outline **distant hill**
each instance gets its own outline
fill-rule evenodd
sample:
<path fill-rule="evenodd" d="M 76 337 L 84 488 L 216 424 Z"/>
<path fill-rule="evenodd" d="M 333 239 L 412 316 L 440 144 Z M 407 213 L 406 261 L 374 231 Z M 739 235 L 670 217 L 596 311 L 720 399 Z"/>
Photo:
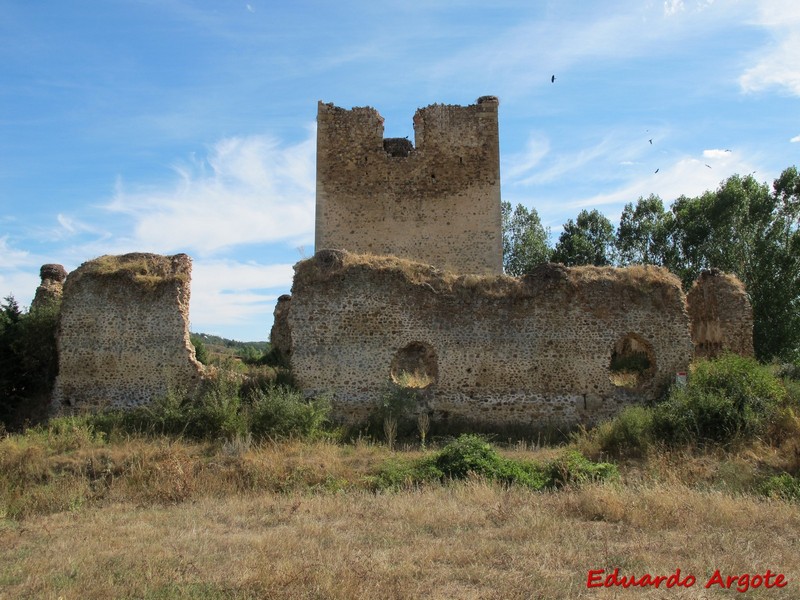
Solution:
<path fill-rule="evenodd" d="M 253 359 L 261 356 L 270 350 L 271 344 L 267 341 L 244 342 L 230 339 L 210 334 L 192 332 L 191 337 L 196 346 L 195 338 L 201 340 L 206 349 L 211 356 L 222 357 L 236 357 Z"/>

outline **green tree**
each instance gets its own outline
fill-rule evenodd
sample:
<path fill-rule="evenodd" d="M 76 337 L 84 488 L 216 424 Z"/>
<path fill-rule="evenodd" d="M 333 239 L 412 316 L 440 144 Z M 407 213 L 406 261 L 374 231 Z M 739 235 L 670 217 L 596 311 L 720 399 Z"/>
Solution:
<path fill-rule="evenodd" d="M 26 313 L 22 312 L 15 299 L 9 295 L 0 306 L 0 420 L 10 428 L 19 427 L 26 420 L 38 420 L 44 417 L 51 389 L 57 373 L 57 357 L 55 339 L 59 308 L 57 304 Z"/>
<path fill-rule="evenodd" d="M 800 177 L 793 167 L 784 171 L 774 184 L 772 190 L 752 177 L 735 175 L 724 181 L 716 191 L 708 191 L 696 198 L 681 197 L 673 203 L 669 235 L 675 246 L 675 251 L 666 262 L 666 266 L 679 275 L 687 290 L 702 269 L 715 268 L 734 274 L 743 281 L 749 293 L 754 315 L 754 343 L 757 356 L 764 360 L 776 356 L 787 358 L 796 357 L 800 351 L 800 234 L 797 229 L 800 218 Z"/>
<path fill-rule="evenodd" d="M 652 194 L 647 198 L 640 197 L 635 206 L 631 203 L 626 204 L 622 213 L 615 243 L 620 265 L 639 264 L 646 264 L 665 265 L 674 260 L 674 251 L 670 236 L 673 218 L 671 213 L 665 210 L 661 198 Z"/>
<path fill-rule="evenodd" d="M 544 228 L 537 212 L 534 208 L 529 209 L 519 203 L 513 210 L 510 202 L 502 202 L 503 248 L 503 265 L 504 271 L 507 275 L 520 276 L 530 272 L 536 265 L 550 261 L 551 251 L 549 244 L 550 228 Z"/>
<path fill-rule="evenodd" d="M 582 210 L 575 221 L 569 219 L 565 225 L 554 250 L 552 260 L 562 263 L 568 266 L 589 265 L 602 266 L 611 265 L 615 259 L 615 241 L 614 228 L 611 222 L 597 210 L 588 211 Z"/>

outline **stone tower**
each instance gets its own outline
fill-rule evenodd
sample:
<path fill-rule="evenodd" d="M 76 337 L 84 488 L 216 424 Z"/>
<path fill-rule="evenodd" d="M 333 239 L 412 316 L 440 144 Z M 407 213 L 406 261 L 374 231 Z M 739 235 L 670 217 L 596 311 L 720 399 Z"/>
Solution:
<path fill-rule="evenodd" d="M 459 106 L 435 104 L 418 110 L 414 117 L 415 144 L 404 138 L 383 139 L 383 119 L 375 109 L 367 107 L 348 110 L 320 102 L 318 106 L 316 220 L 315 250 L 344 249 L 355 253 L 399 256 L 459 273 L 498 274 L 502 273 L 502 246 L 497 97 L 483 96 L 473 106 Z"/>

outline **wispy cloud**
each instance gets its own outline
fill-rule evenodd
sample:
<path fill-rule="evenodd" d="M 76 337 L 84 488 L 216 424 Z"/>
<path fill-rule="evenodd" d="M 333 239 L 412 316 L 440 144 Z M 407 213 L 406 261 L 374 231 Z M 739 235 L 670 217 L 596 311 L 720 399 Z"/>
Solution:
<path fill-rule="evenodd" d="M 220 326 L 251 323 L 260 318 L 265 323 L 270 322 L 275 301 L 279 295 L 288 291 L 291 285 L 293 270 L 291 264 L 262 264 L 251 262 L 243 263 L 232 260 L 200 260 L 195 261 L 193 267 L 191 317 L 193 329 L 205 331 L 214 331 Z M 268 331 L 254 332 L 254 339 L 266 339 Z"/>
<path fill-rule="evenodd" d="M 773 39 L 772 43 L 754 55 L 754 65 L 746 69 L 739 79 L 741 89 L 745 92 L 757 92 L 772 87 L 783 88 L 793 95 L 800 96 L 800 63 L 797 58 L 800 54 L 800 5 L 794 0 L 760 0 L 759 5 L 759 14 L 756 23 L 769 31 Z"/>
<path fill-rule="evenodd" d="M 1 236 L 0 242 L 0 299 L 12 294 L 21 306 L 29 305 L 39 283 L 38 270 L 43 262 L 41 258 L 27 251 L 19 250 L 13 247 L 9 241 L 8 236 Z"/>
<path fill-rule="evenodd" d="M 796 143 L 800 142 L 800 135 L 797 135 L 790 139 L 790 143 Z"/>
<path fill-rule="evenodd" d="M 304 243 L 313 237 L 315 190 L 315 134 L 311 130 L 307 139 L 293 146 L 282 147 L 276 139 L 266 136 L 256 136 L 229 138 L 215 144 L 206 159 L 175 166 L 177 180 L 164 189 L 143 188 L 129 191 L 121 183 L 112 202 L 106 206 L 108 211 L 130 215 L 134 223 L 130 241 L 141 248 L 152 248 L 162 252 L 178 250 L 208 255 L 230 247 L 244 244 L 286 241 L 295 244 Z"/>
<path fill-rule="evenodd" d="M 721 181 L 734 174 L 751 172 L 755 170 L 753 164 L 735 153 L 719 150 L 705 150 L 703 154 L 703 160 L 691 157 L 683 157 L 653 173 L 633 179 L 617 189 L 578 200 L 569 205 L 580 208 L 617 205 L 618 209 L 625 203 L 634 201 L 641 196 L 645 197 L 652 193 L 657 194 L 667 203 L 671 202 L 682 195 L 691 196 L 699 195 L 708 190 L 716 189 Z"/>
<path fill-rule="evenodd" d="M 504 158 L 501 171 L 503 178 L 512 181 L 518 179 L 526 174 L 540 163 L 543 158 L 550 152 L 550 143 L 548 138 L 544 134 L 538 133 L 532 133 L 529 137 L 524 150 L 520 153 L 512 154 Z"/>
<path fill-rule="evenodd" d="M 671 16 L 677 13 L 685 10 L 683 0 L 665 0 L 664 5 L 664 12 L 666 16 Z"/>

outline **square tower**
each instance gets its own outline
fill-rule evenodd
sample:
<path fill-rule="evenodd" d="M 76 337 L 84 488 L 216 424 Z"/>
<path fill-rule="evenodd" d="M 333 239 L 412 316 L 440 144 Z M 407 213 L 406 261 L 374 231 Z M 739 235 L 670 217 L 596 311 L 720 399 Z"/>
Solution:
<path fill-rule="evenodd" d="M 347 110 L 323 102 L 318 103 L 316 218 L 315 250 L 341 249 L 364 254 L 392 255 L 429 264 L 457 273 L 502 274 L 502 233 L 500 199 L 498 116 L 498 99 L 485 95 L 469 106 L 435 104 L 418 110 L 414 117 L 415 144 L 404 138 L 383 139 L 383 119 L 374 108 L 364 107 Z"/>

